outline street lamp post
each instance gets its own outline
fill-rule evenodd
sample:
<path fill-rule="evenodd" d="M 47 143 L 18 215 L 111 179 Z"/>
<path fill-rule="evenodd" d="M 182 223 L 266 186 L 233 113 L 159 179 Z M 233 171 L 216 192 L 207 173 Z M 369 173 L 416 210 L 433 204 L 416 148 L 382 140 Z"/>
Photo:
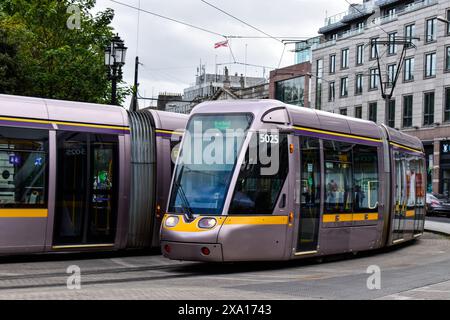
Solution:
<path fill-rule="evenodd" d="M 122 79 L 122 68 L 125 62 L 127 47 L 125 47 L 123 40 L 121 40 L 117 33 L 111 40 L 111 42 L 105 49 L 105 64 L 108 68 L 108 80 L 112 80 L 111 104 L 116 106 L 117 102 L 117 82 Z"/>

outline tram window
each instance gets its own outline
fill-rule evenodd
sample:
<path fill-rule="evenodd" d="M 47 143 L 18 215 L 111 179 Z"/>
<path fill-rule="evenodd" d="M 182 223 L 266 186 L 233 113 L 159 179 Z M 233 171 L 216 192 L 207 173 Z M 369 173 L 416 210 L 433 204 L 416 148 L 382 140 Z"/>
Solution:
<path fill-rule="evenodd" d="M 424 189 L 425 187 L 424 183 L 425 169 L 425 160 L 422 158 L 417 158 L 418 168 L 418 170 L 416 176 L 416 195 L 417 197 L 416 202 L 416 206 L 421 207 L 423 207 L 425 203 L 425 193 Z"/>
<path fill-rule="evenodd" d="M 33 130 L 17 128 L 0 128 L 0 208 L 45 208 L 47 200 L 46 185 L 47 187 L 47 161 L 48 139 L 48 132 L 41 130 Z"/>
<path fill-rule="evenodd" d="M 405 158 L 406 173 L 407 189 L 406 187 L 407 203 L 407 208 L 414 208 L 416 204 L 416 182 L 419 162 L 418 164 L 418 158 L 415 156 L 407 154 Z"/>
<path fill-rule="evenodd" d="M 264 139 L 268 134 L 258 134 L 257 139 L 258 143 L 252 143 L 246 153 L 245 159 L 242 164 L 234 192 L 233 199 L 229 210 L 229 214 L 272 214 L 278 198 L 287 176 L 288 172 L 288 143 L 286 134 L 280 134 L 276 140 L 274 135 L 269 139 Z M 267 155 L 271 162 L 262 161 L 261 157 Z M 257 156 L 257 160 L 254 162 L 255 156 Z M 270 167 L 272 169 L 266 170 Z"/>
<path fill-rule="evenodd" d="M 173 174 L 175 167 L 176 161 L 180 150 L 180 146 L 181 140 L 172 140 L 170 141 L 171 167 L 171 174 Z"/>
<path fill-rule="evenodd" d="M 378 163 L 377 148 L 373 147 L 356 145 L 353 153 L 354 173 L 353 180 L 354 206 L 355 212 L 363 211 L 364 212 L 369 212 L 371 211 L 376 212 L 378 207 L 378 194 L 379 190 L 378 171 Z"/>
<path fill-rule="evenodd" d="M 337 213 L 352 212 L 353 208 L 352 181 L 352 151 L 355 145 L 346 143 L 334 141 L 324 141 L 325 169 L 325 206 L 324 211 L 327 213 Z"/>
<path fill-rule="evenodd" d="M 314 138 L 302 137 L 300 149 L 301 151 L 301 182 L 300 186 L 301 194 L 301 202 L 302 208 L 320 208 L 320 151 L 319 140 Z"/>

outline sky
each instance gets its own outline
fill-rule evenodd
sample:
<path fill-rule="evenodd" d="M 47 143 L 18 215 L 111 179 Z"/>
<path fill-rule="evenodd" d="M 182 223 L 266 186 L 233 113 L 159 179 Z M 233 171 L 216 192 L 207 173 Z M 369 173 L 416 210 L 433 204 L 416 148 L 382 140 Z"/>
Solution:
<path fill-rule="evenodd" d="M 115 31 L 124 41 L 128 49 L 126 63 L 124 67 L 124 80 L 128 85 L 133 85 L 135 56 L 139 56 L 141 63 L 139 70 L 140 95 L 146 97 L 156 97 L 161 92 L 180 93 L 195 82 L 195 78 L 200 62 L 205 65 L 207 73 L 215 73 L 217 61 L 219 73 L 223 73 L 224 65 L 219 64 L 234 61 L 229 48 L 223 47 L 214 50 L 214 43 L 224 41 L 223 37 L 199 30 L 160 18 L 114 2 L 110 0 L 98 0 L 93 13 L 110 8 L 114 9 L 115 15 L 112 25 Z M 347 10 L 349 4 L 344 0 L 280 0 L 276 1 L 260 0 L 205 0 L 273 37 L 315 37 L 319 28 L 323 26 L 325 18 Z M 223 13 L 199 0 L 117 0 L 117 1 L 194 25 L 226 36 L 248 36 L 265 37 L 265 35 Z M 287 66 L 295 63 L 293 49 L 293 45 L 287 45 L 283 55 L 284 44 L 270 38 L 257 38 L 255 39 L 230 39 L 229 45 L 236 61 L 265 67 L 245 67 L 241 65 L 227 65 L 230 74 L 238 73 L 258 77 L 267 76 L 272 68 Z M 150 102 L 139 101 L 141 107 L 149 106 Z M 130 105 L 127 99 L 126 106 Z"/>

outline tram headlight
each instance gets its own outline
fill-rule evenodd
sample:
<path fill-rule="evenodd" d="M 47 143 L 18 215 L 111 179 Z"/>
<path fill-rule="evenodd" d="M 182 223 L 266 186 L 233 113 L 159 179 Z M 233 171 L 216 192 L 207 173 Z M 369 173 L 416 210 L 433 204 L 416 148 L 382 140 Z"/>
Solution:
<path fill-rule="evenodd" d="M 213 218 L 202 218 L 198 223 L 198 227 L 204 229 L 211 229 L 215 227 L 217 223 L 217 220 Z"/>
<path fill-rule="evenodd" d="M 167 218 L 165 222 L 165 226 L 168 227 L 174 227 L 178 224 L 179 220 L 180 219 L 176 216 L 171 216 Z"/>

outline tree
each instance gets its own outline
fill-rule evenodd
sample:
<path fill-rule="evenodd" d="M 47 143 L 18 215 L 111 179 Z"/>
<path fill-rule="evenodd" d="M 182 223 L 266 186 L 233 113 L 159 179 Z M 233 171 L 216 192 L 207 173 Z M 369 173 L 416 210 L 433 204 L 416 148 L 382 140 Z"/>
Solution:
<path fill-rule="evenodd" d="M 107 9 L 93 16 L 91 12 L 95 5 L 96 0 L 1 0 L 0 5 L 0 45 L 5 48 L 0 54 L 0 92 L 48 98 L 100 103 L 110 103 L 110 83 L 107 78 L 104 63 L 104 49 L 114 34 L 111 25 L 114 15 L 113 9 Z M 74 12 L 67 12 L 70 5 L 77 6 L 79 13 L 80 28 L 70 29 L 67 24 Z M 118 93 L 118 101 L 123 102 L 130 89 L 121 87 Z M 5 35 L 2 40 L 1 33 Z"/>

